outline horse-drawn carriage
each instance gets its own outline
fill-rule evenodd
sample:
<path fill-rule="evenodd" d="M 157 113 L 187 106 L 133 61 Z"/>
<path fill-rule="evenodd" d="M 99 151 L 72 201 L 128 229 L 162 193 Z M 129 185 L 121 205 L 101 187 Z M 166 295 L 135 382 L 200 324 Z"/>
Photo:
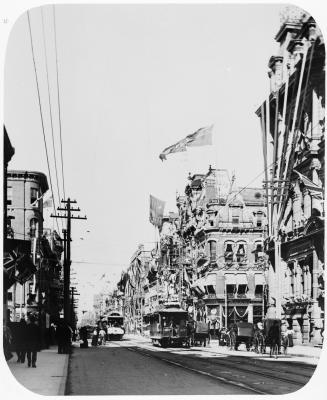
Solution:
<path fill-rule="evenodd" d="M 251 348 L 253 339 L 254 328 L 253 324 L 243 321 L 241 321 L 230 325 L 229 329 L 223 329 L 220 334 L 219 341 L 219 345 L 224 345 L 228 346 L 232 350 L 238 350 L 239 345 L 244 343 L 248 352 Z"/>
<path fill-rule="evenodd" d="M 189 342 L 189 346 L 203 345 L 205 347 L 208 342 L 209 344 L 210 340 L 210 328 L 209 323 L 205 322 L 190 320 L 187 324 L 188 328 Z"/>

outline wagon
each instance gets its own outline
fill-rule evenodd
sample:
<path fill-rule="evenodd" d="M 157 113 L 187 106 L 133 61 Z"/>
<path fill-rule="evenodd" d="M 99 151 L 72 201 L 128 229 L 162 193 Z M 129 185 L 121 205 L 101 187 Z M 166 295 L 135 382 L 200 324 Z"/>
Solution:
<path fill-rule="evenodd" d="M 239 344 L 244 343 L 248 352 L 251 348 L 254 332 L 254 327 L 252 323 L 246 322 L 241 321 L 241 322 L 236 323 L 235 330 L 236 335 L 235 338 L 235 350 L 238 350 Z"/>
<path fill-rule="evenodd" d="M 193 321 L 193 327 L 191 335 L 191 345 L 201 345 L 206 346 L 208 340 L 209 343 L 210 335 L 209 324 L 205 322 L 196 321 L 198 322 Z"/>

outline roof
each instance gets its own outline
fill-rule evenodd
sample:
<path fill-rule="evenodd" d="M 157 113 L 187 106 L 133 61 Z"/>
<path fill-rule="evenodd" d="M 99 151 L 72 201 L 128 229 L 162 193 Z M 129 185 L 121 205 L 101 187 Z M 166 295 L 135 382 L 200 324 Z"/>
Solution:
<path fill-rule="evenodd" d="M 37 171 L 16 170 L 8 170 L 8 171 L 7 175 L 8 179 L 12 179 L 23 180 L 25 175 L 27 179 L 31 179 L 34 180 L 38 182 L 42 191 L 42 193 L 45 193 L 49 188 L 47 178 L 45 174 L 41 172 Z"/>
<path fill-rule="evenodd" d="M 239 187 L 238 190 L 240 193 L 246 205 L 249 203 L 253 203 L 263 205 L 265 204 L 264 194 L 264 190 L 261 188 L 243 188 Z"/>

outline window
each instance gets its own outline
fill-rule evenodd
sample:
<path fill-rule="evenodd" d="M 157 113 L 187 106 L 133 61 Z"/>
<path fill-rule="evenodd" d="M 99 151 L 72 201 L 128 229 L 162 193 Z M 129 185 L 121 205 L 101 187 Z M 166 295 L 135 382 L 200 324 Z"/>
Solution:
<path fill-rule="evenodd" d="M 255 248 L 254 252 L 255 256 L 255 262 L 257 262 L 261 260 L 264 255 L 263 250 L 263 246 L 261 242 L 256 242 L 255 244 Z"/>
<path fill-rule="evenodd" d="M 38 220 L 36 218 L 32 218 L 30 221 L 30 234 L 31 238 L 37 237 L 38 235 Z"/>
<path fill-rule="evenodd" d="M 236 253 L 237 257 L 237 262 L 243 262 L 245 259 L 246 258 L 246 254 L 245 243 L 239 243 L 238 246 L 237 255 Z"/>
<path fill-rule="evenodd" d="M 12 301 L 13 300 L 13 296 L 12 292 L 7 292 L 7 299 L 8 301 Z"/>
<path fill-rule="evenodd" d="M 209 241 L 210 260 L 211 261 L 216 261 L 216 242 L 214 241 Z"/>
<path fill-rule="evenodd" d="M 237 225 L 239 224 L 240 216 L 240 210 L 237 208 L 233 208 L 232 211 L 232 223 L 233 225 Z"/>
<path fill-rule="evenodd" d="M 212 285 L 209 285 L 205 286 L 206 295 L 207 294 L 213 294 L 217 293 L 215 291 L 215 287 Z"/>
<path fill-rule="evenodd" d="M 258 212 L 256 216 L 257 217 L 256 219 L 256 223 L 257 227 L 262 227 L 263 212 L 262 214 L 262 212 Z"/>
<path fill-rule="evenodd" d="M 32 203 L 36 203 L 38 197 L 38 192 L 36 188 L 31 188 L 30 191 L 30 203 L 33 205 L 37 205 Z"/>
<path fill-rule="evenodd" d="M 225 255 L 225 261 L 233 261 L 233 243 L 226 243 L 225 246 L 225 252 L 224 257 Z"/>
<path fill-rule="evenodd" d="M 7 205 L 12 205 L 13 193 L 13 188 L 10 186 L 8 186 L 7 189 Z"/>

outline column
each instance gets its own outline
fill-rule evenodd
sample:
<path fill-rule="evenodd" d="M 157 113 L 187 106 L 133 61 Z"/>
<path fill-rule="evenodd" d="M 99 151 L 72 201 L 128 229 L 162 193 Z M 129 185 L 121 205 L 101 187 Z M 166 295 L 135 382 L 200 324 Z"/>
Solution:
<path fill-rule="evenodd" d="M 220 330 L 223 326 L 223 307 L 221 303 L 219 306 L 219 324 Z"/>
<path fill-rule="evenodd" d="M 313 261 L 312 284 L 312 298 L 313 302 L 312 307 L 311 319 L 313 323 L 313 327 L 312 338 L 311 342 L 314 344 L 321 344 L 321 334 L 320 334 L 322 326 L 322 322 L 320 316 L 320 309 L 318 305 L 318 288 L 319 262 L 316 250 L 315 248 L 313 251 Z"/>
<path fill-rule="evenodd" d="M 304 199 L 304 216 L 306 220 L 311 217 L 311 197 L 309 192 L 306 188 L 303 193 Z"/>
<path fill-rule="evenodd" d="M 248 321 L 249 323 L 253 323 L 253 304 L 249 304 L 248 307 Z"/>
<path fill-rule="evenodd" d="M 293 230 L 301 225 L 302 215 L 302 206 L 301 208 L 302 202 L 302 194 L 299 185 L 298 180 L 295 184 L 294 189 L 294 193 L 292 197 L 293 199 Z"/>
<path fill-rule="evenodd" d="M 303 273 L 304 289 L 304 295 L 308 296 L 308 267 L 309 266 L 305 265 L 303 267 Z"/>

